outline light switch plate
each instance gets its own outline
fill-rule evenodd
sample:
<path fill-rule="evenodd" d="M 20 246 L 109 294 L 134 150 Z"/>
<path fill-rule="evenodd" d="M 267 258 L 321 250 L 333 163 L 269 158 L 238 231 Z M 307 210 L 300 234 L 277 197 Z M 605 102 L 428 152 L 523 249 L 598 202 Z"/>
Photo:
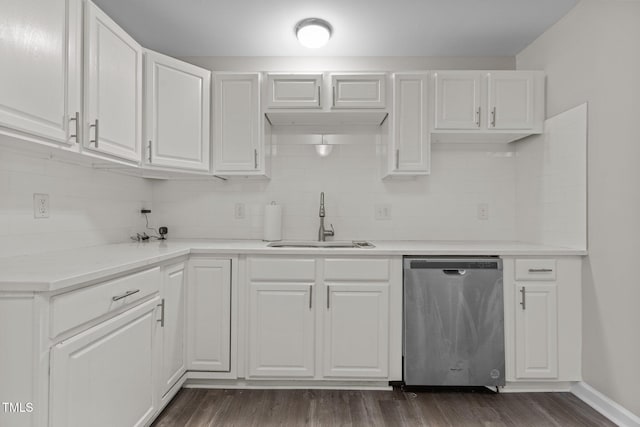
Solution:
<path fill-rule="evenodd" d="M 39 218 L 49 218 L 49 195 L 47 194 L 34 193 L 34 218 L 38 219 Z"/>

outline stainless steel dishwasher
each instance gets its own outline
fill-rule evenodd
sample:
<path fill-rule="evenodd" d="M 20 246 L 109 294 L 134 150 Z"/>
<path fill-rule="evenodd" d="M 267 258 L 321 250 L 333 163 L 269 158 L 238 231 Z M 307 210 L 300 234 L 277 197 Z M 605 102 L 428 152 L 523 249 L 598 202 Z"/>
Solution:
<path fill-rule="evenodd" d="M 404 257 L 404 276 L 403 373 L 405 386 L 501 386 L 505 384 L 503 281 L 501 259 L 493 257 L 476 258 L 436 257 Z"/>

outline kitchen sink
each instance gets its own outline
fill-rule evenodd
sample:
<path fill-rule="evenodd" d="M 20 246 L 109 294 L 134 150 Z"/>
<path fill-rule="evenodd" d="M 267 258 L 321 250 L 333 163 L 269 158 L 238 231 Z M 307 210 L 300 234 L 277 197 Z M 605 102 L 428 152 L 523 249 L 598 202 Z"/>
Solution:
<path fill-rule="evenodd" d="M 278 242 L 272 242 L 267 245 L 268 247 L 279 248 L 374 248 L 375 246 L 369 242 L 365 241 L 280 241 Z"/>

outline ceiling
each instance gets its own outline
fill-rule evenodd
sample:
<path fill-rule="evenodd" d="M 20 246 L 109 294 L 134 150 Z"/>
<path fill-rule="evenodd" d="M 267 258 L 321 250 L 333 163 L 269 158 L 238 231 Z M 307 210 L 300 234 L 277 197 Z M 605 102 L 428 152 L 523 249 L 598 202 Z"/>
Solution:
<path fill-rule="evenodd" d="M 571 9 L 579 0 L 178 0 L 94 0 L 99 6 L 144 46 L 173 56 L 514 56 Z M 323 18 L 333 24 L 334 34 L 328 45 L 319 49 L 306 49 L 298 44 L 293 31 L 296 22 L 307 17 Z"/>

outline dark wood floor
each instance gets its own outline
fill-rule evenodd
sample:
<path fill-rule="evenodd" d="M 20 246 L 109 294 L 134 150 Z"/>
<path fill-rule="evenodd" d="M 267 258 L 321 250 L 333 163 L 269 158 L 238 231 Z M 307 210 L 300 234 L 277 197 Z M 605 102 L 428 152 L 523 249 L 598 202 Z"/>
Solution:
<path fill-rule="evenodd" d="M 616 426 L 570 393 L 505 393 L 501 394 L 444 392 L 362 391 L 306 390 L 222 390 L 182 389 L 152 425 L 156 427 L 181 426 L 346 426 L 571 426 Z"/>

